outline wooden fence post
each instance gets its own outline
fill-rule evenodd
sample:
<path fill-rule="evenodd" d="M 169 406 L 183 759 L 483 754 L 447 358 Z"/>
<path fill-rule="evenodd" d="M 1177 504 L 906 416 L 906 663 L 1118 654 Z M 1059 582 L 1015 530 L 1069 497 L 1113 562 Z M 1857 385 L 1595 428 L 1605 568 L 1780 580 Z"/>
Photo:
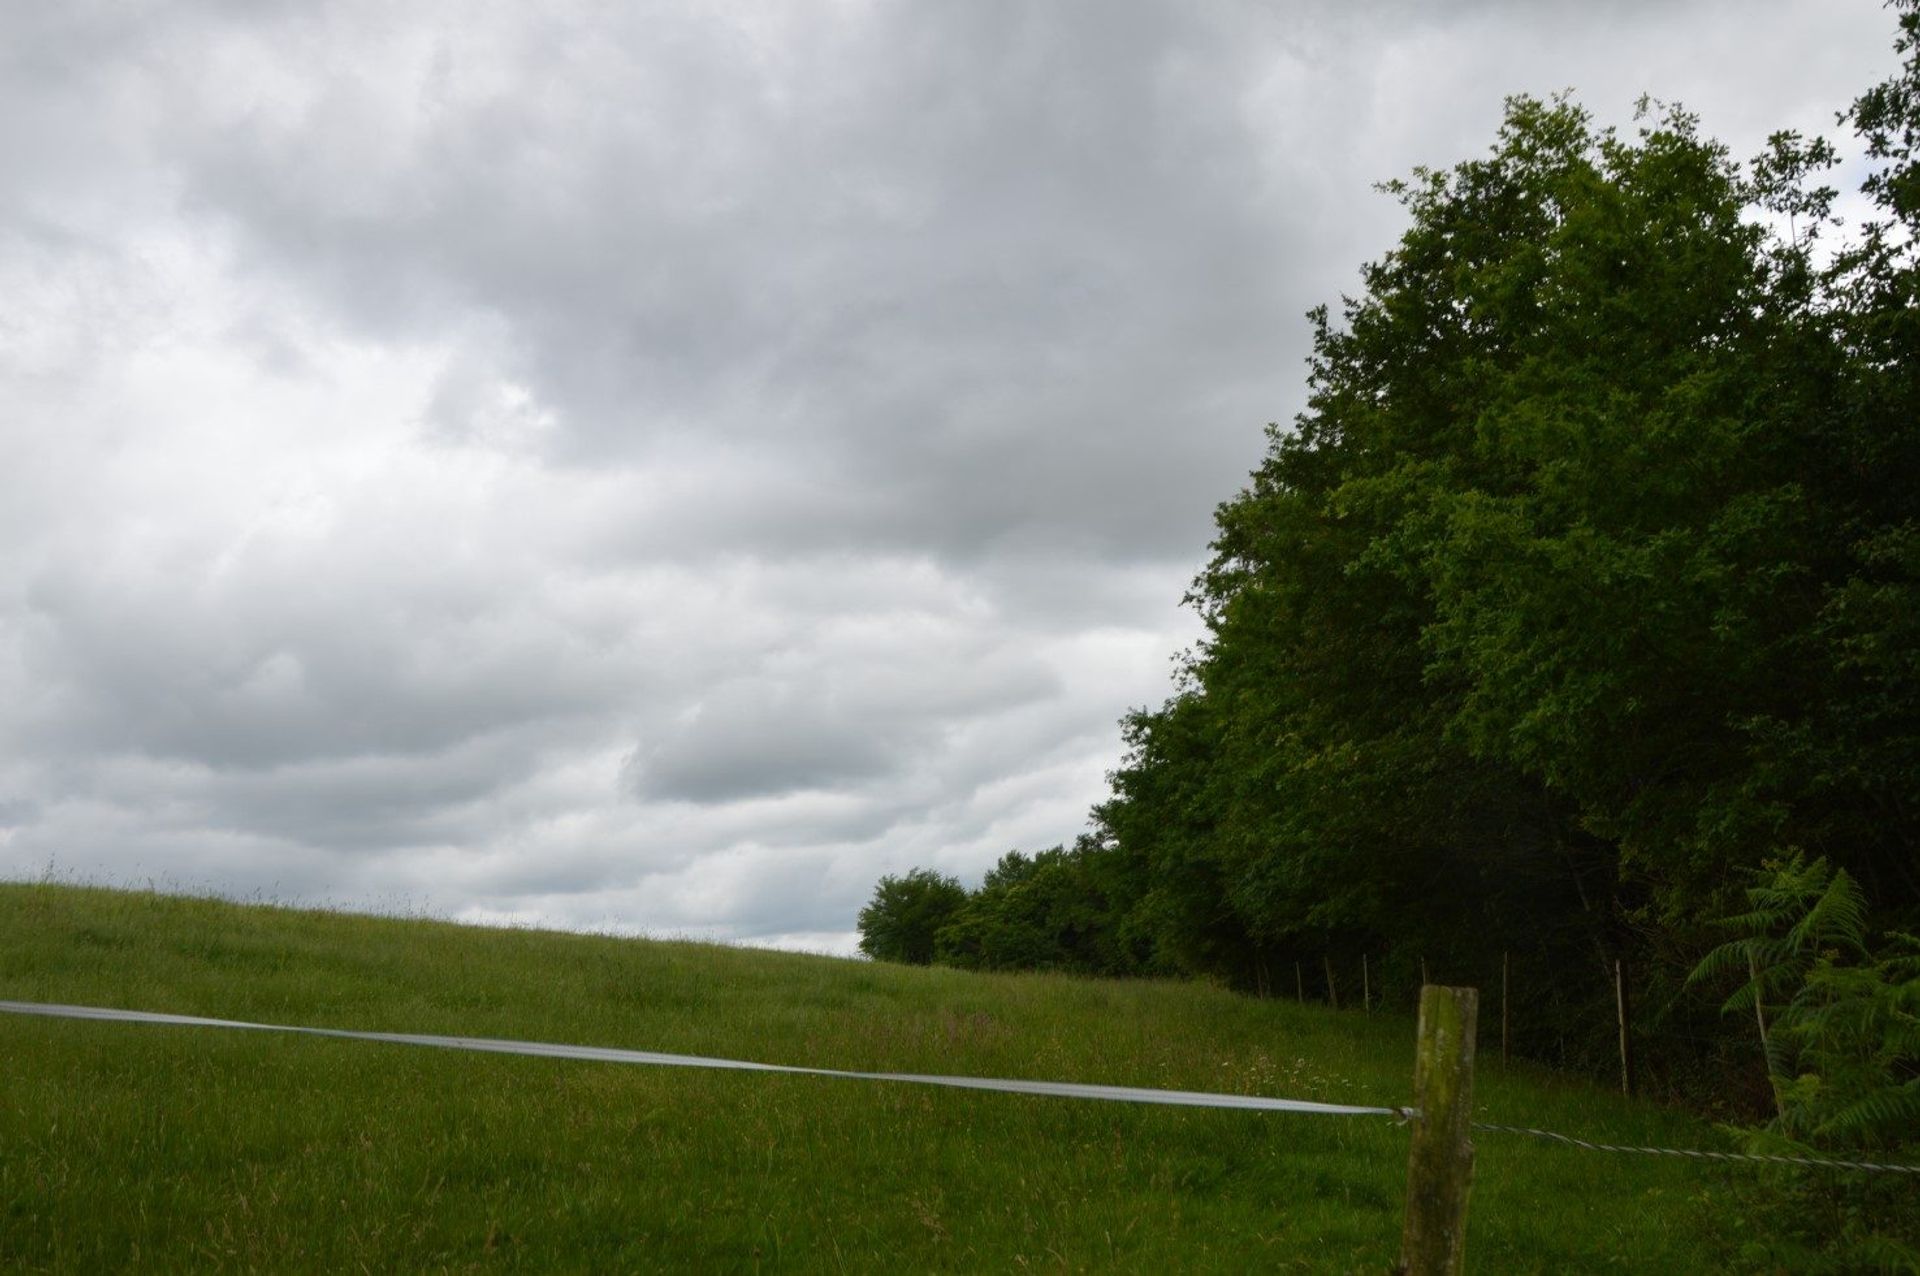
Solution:
<path fill-rule="evenodd" d="M 1370 1017 L 1370 978 L 1367 954 L 1363 952 L 1362 959 L 1363 991 L 1363 1009 Z"/>
<path fill-rule="evenodd" d="M 1300 961 L 1295 961 L 1297 1002 L 1304 1003 L 1304 986 L 1302 969 Z"/>
<path fill-rule="evenodd" d="M 1455 1276 L 1463 1270 L 1468 1199 L 1472 1175 L 1473 1152 L 1471 1137 L 1473 1073 L 1477 1020 L 1477 990 L 1427 985 L 1421 991 L 1413 1099 L 1419 1114 L 1413 1122 L 1403 1234 L 1398 1271 L 1406 1276 Z"/>
<path fill-rule="evenodd" d="M 1624 1097 L 1633 1098 L 1635 1086 L 1635 1071 L 1630 1030 L 1631 1010 L 1630 994 L 1623 959 L 1616 959 L 1614 965 L 1622 1088 Z"/>
<path fill-rule="evenodd" d="M 1754 989 L 1755 1009 L 1769 1089 L 1775 1103 L 1777 1115 L 1784 1121 L 1785 1114 L 1781 1088 L 1773 1073 L 1768 1024 L 1765 1016 L 1761 980 L 1756 956 L 1750 949 L 1747 955 L 1750 978 Z"/>
<path fill-rule="evenodd" d="M 1504 1073 L 1509 1060 L 1510 1016 L 1509 1008 L 1510 994 L 1510 952 L 1503 952 L 1501 990 L 1501 1065 Z"/>
<path fill-rule="evenodd" d="M 1329 956 L 1323 955 L 1323 964 L 1331 1009 L 1339 1010 L 1339 1001 L 1333 967 Z"/>

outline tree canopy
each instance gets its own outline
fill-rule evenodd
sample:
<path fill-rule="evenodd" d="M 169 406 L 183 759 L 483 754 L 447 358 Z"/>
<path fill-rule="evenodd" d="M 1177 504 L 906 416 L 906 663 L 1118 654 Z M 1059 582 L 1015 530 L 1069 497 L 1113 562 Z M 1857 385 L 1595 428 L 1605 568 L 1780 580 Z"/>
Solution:
<path fill-rule="evenodd" d="M 1267 453 L 1245 488 L 1219 507 L 1213 552 L 1188 595 L 1207 625 L 1167 702 L 1124 720 L 1125 758 L 1075 851 L 1009 857 L 968 900 L 940 953 L 963 964 L 1186 972 L 1264 990 L 1369 963 L 1381 983 L 1410 990 L 1415 974 L 1487 984 L 1511 953 L 1523 959 L 1515 1025 L 1530 1052 L 1597 1068 L 1611 1055 L 1614 966 L 1631 971 L 1655 1079 L 1679 1092 L 1753 1052 L 1690 971 L 1726 937 L 1714 921 L 1737 911 L 1760 872 L 1816 856 L 1860 892 L 1863 928 L 1878 934 L 1920 927 L 1920 336 L 1920 0 L 1898 0 L 1900 72 L 1845 113 L 1874 165 L 1863 189 L 1876 212 L 1863 226 L 1836 225 L 1832 144 L 1785 131 L 1743 166 L 1680 108 L 1643 101 L 1635 128 L 1603 129 L 1572 99 L 1513 98 L 1487 155 L 1387 184 L 1410 221 L 1396 246 L 1363 269 L 1360 295 L 1313 312 L 1307 407 L 1289 427 L 1269 426 Z"/>
<path fill-rule="evenodd" d="M 936 936 L 966 902 L 967 893 L 955 878 L 928 869 L 913 869 L 901 877 L 885 876 L 879 882 L 870 901 L 859 915 L 860 949 L 867 957 L 922 966 L 934 960 Z"/>

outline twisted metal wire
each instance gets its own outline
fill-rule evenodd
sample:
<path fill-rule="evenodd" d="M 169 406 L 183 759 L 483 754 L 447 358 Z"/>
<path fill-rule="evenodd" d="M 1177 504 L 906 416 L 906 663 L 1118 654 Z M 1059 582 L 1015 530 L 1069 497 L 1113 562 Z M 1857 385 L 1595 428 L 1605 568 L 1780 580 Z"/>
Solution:
<path fill-rule="evenodd" d="M 1735 1162 L 1754 1162 L 1836 1169 L 1920 1175 L 1920 1166 L 1806 1157 L 1723 1152 L 1692 1149 L 1678 1149 L 1596 1143 L 1541 1129 L 1476 1122 L 1473 1129 L 1502 1133 L 1525 1135 L 1588 1150 Z"/>

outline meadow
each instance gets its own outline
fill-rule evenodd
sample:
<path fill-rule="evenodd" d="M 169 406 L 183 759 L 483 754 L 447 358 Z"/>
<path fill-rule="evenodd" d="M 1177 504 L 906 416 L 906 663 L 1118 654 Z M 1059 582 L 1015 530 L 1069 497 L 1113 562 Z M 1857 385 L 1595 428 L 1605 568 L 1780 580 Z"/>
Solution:
<path fill-rule="evenodd" d="M 825 1079 L 597 1064 L 219 1030 L 76 1022 L 0 1014 L 0 1270 L 655 1271 L 1386 1271 L 1397 1251 L 1408 1132 L 1389 1119 L 1158 1108 Z M 1411 1016 L 1256 1000 L 1193 983 L 986 975 L 752 950 L 309 911 L 45 883 L 0 884 L 0 999 L 90 1004 L 290 1024 L 538 1039 L 847 1069 L 960 1073 L 1264 1094 L 1371 1105 L 1407 1102 L 1414 1028 Z M 1732 1267 L 1746 1168 L 1592 1153 L 1491 1132 L 1479 1136 L 1468 1261 L 1483 1272 L 1698 1271 Z M 1501 1068 L 1495 1050 L 1476 1078 L 1480 1118 L 1619 1142 L 1727 1148 L 1727 1136 L 1689 1116 L 1530 1067 Z"/>

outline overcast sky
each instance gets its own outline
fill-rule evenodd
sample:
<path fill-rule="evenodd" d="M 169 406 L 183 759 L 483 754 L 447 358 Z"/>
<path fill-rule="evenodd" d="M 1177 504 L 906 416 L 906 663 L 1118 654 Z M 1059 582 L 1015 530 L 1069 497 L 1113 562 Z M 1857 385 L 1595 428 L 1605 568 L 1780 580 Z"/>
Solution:
<path fill-rule="evenodd" d="M 855 914 L 881 873 L 931 865 L 972 882 L 1002 852 L 1071 840 L 1120 757 L 1119 716 L 1166 695 L 1171 658 L 1198 633 L 1178 599 L 1205 556 L 1212 517 L 1302 402 L 1307 308 L 1338 299 L 1402 225 L 1373 182 L 1484 152 L 1507 94 L 1570 88 L 1604 120 L 1625 122 L 1641 92 L 1684 102 L 1742 156 L 1780 126 L 1831 132 L 1833 114 L 1892 67 L 1893 18 L 1874 0 L 1144 3 L 350 2 L 0 3 L 0 878 L 57 877 L 383 909 L 850 951 Z"/>

